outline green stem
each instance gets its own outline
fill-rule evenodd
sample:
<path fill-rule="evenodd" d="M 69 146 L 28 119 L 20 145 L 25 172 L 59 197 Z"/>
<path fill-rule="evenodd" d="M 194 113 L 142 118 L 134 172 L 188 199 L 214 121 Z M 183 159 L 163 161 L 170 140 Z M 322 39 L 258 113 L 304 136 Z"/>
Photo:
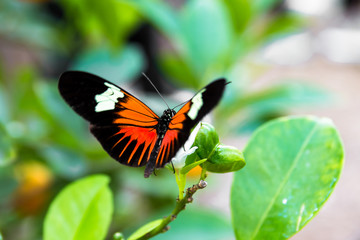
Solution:
<path fill-rule="evenodd" d="M 184 196 L 184 191 L 186 184 L 186 175 L 181 173 L 182 172 L 178 171 L 175 173 L 176 181 L 178 186 L 179 194 L 178 196 L 179 200 L 182 200 Z"/>
<path fill-rule="evenodd" d="M 198 189 L 202 189 L 206 187 L 208 185 L 207 184 L 204 180 L 200 180 L 199 183 L 192 186 L 187 189 L 184 198 L 180 199 L 177 199 L 176 205 L 174 209 L 170 215 L 164 218 L 159 226 L 145 234 L 141 237 L 136 240 L 144 240 L 149 239 L 161 233 L 165 232 L 169 229 L 168 224 L 175 220 L 177 216 L 181 211 L 185 209 L 186 204 L 191 203 L 193 200 L 193 195 Z"/>
<path fill-rule="evenodd" d="M 201 174 L 200 177 L 200 181 L 202 180 L 206 180 L 205 179 L 207 176 L 207 169 L 206 168 L 202 168 Z"/>

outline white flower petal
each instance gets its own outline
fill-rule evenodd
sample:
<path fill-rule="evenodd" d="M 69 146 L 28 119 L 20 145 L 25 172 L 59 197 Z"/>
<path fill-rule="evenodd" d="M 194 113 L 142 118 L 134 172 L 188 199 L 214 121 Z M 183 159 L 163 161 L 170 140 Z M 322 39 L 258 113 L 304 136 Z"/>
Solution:
<path fill-rule="evenodd" d="M 191 147 L 194 142 L 196 136 L 200 128 L 201 124 L 200 122 L 193 130 L 190 135 L 188 139 L 185 143 L 183 147 L 180 148 L 176 154 L 171 160 L 173 164 L 175 169 L 181 169 L 185 164 L 186 157 L 194 153 L 198 147 L 197 146 L 193 147 Z"/>

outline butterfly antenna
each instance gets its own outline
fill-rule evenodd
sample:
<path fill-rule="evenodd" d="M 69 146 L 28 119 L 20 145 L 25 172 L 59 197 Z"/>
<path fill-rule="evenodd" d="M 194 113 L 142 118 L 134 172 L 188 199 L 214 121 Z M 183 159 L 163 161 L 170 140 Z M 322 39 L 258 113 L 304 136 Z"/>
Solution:
<path fill-rule="evenodd" d="M 149 78 L 144 72 L 142 72 L 143 76 L 147 79 L 157 92 L 159 95 L 163 100 L 168 108 L 170 109 L 169 105 L 167 103 L 156 87 Z"/>
<path fill-rule="evenodd" d="M 173 110 L 178 107 L 182 105 L 183 105 L 189 101 L 185 101 L 185 102 L 179 104 L 172 108 L 172 110 Z"/>

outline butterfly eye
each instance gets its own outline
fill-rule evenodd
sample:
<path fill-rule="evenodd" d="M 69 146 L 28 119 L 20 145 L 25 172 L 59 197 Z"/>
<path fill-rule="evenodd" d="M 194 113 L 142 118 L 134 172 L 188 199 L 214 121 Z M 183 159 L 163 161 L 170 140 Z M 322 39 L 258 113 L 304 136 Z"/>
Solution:
<path fill-rule="evenodd" d="M 170 119 L 174 116 L 175 112 L 175 111 L 171 109 L 168 109 L 164 111 L 164 116 L 165 116 Z"/>

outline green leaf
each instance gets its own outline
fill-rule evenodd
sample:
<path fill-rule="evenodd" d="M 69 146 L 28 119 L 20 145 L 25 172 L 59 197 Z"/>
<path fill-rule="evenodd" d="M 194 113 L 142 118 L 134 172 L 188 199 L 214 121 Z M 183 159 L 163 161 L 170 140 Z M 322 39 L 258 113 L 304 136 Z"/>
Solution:
<path fill-rule="evenodd" d="M 311 117 L 287 117 L 274 120 L 262 126 L 254 133 L 244 151 L 248 166 L 235 174 L 231 192 L 231 206 L 233 225 L 237 239 L 287 239 L 304 227 L 316 214 L 331 194 L 339 178 L 343 164 L 343 147 L 336 129 L 330 120 Z"/>
<path fill-rule="evenodd" d="M 197 161 L 190 164 L 186 165 L 180 170 L 180 174 L 185 174 L 187 173 L 194 168 L 199 165 L 207 161 L 207 159 L 204 159 Z"/>
<path fill-rule="evenodd" d="M 57 146 L 48 146 L 46 145 L 39 148 L 40 152 L 53 171 L 62 177 L 66 179 L 72 179 L 77 178 L 83 175 L 87 169 L 86 161 L 81 153 Z"/>
<path fill-rule="evenodd" d="M 4 89 L 2 85 L 0 85 L 0 110 L 1 108 L 0 115 L 0 123 L 2 123 L 4 124 L 9 121 L 10 117 L 10 111 L 9 104 L 8 100 L 9 100 L 7 92 L 8 91 L 4 91 Z M 1 81 L 1 76 L 0 79 Z"/>
<path fill-rule="evenodd" d="M 9 202 L 13 200 L 9 200 L 14 197 L 13 196 L 14 191 L 18 188 L 19 184 L 19 183 L 14 177 L 15 173 L 16 174 L 14 170 L 13 165 L 8 165 L 4 167 L 0 167 L 0 197 L 3 201 L 7 201 L 7 198 Z"/>
<path fill-rule="evenodd" d="M 47 49 L 47 51 L 57 51 L 63 48 L 58 28 L 51 24 L 52 22 L 47 14 L 44 14 L 44 10 L 36 4 L 30 4 L 22 2 L 16 2 L 9 0 L 2 0 L 0 3 L 0 17 L 2 24 L 0 24 L 0 34 L 6 36 L 10 37 L 12 41 L 17 42 L 22 45 L 24 44 L 34 50 L 37 49 Z"/>
<path fill-rule="evenodd" d="M 66 142 L 70 142 L 72 146 L 74 146 L 73 142 L 79 142 L 86 137 L 84 130 L 88 131 L 84 126 L 85 124 L 83 120 L 75 114 L 74 115 L 71 108 L 65 103 L 64 99 L 60 96 L 57 84 L 50 84 L 44 81 L 37 81 L 34 87 L 35 94 L 41 106 L 49 117 L 46 119 L 51 125 L 51 130 L 57 127 L 61 127 L 62 131 L 55 130 L 56 132 L 56 137 L 55 141 L 60 138 L 63 133 L 66 137 Z M 80 142 L 75 147 L 79 146 Z"/>
<path fill-rule="evenodd" d="M 234 39 L 234 34 L 231 27 L 231 22 L 225 7 L 221 1 L 213 0 L 191 0 L 193 1 L 188 1 L 182 10 L 181 20 L 182 34 L 184 35 L 186 47 L 186 59 L 194 74 L 199 79 L 205 79 L 213 77 L 213 73 L 217 74 L 223 71 L 225 61 L 230 53 L 232 44 Z"/>
<path fill-rule="evenodd" d="M 267 112 L 276 110 L 276 111 L 285 109 L 295 105 L 301 105 L 319 103 L 324 102 L 329 99 L 329 94 L 319 87 L 301 83 L 291 82 L 293 83 L 283 84 L 243 95 L 239 96 L 235 101 L 233 105 L 230 110 L 226 110 L 226 113 L 230 113 L 240 108 L 251 107 L 257 112 Z"/>
<path fill-rule="evenodd" d="M 220 144 L 218 145 L 217 145 L 214 152 L 213 153 L 202 166 L 204 168 L 208 171 L 210 172 L 219 173 L 224 173 L 237 171 L 244 167 L 245 166 L 245 162 L 244 157 L 242 152 L 235 148 L 230 146 L 225 146 Z"/>
<path fill-rule="evenodd" d="M 294 33 L 301 30 L 301 28 L 300 27 L 304 25 L 304 19 L 297 15 L 293 14 L 288 14 L 284 15 L 281 15 L 277 16 L 268 22 L 266 24 L 265 29 L 259 33 L 261 34 L 257 37 L 260 42 L 275 40 L 273 39 L 276 38 L 282 37 L 287 34 Z"/>
<path fill-rule="evenodd" d="M 174 46 L 182 48 L 183 42 L 183 37 L 181 33 L 181 28 L 180 26 L 178 13 L 171 8 L 165 1 L 159 1 L 155 0 L 151 1 L 147 0 L 133 0 L 129 2 L 135 6 L 138 11 L 145 17 L 156 27 L 163 33 L 172 40 L 172 43 L 176 45 Z"/>
<path fill-rule="evenodd" d="M 116 50 L 114 49 L 105 48 L 93 49 L 82 53 L 75 62 L 71 68 L 72 69 L 85 71 L 101 76 L 101 77 L 118 84 L 124 82 L 131 80 L 137 76 L 141 71 L 144 67 L 144 57 L 140 49 L 136 46 L 129 45 L 124 48 Z"/>
<path fill-rule="evenodd" d="M 6 132 L 4 127 L 0 122 L 0 167 L 6 166 L 15 160 L 16 154 L 16 152 L 14 144 L 11 139 Z"/>
<path fill-rule="evenodd" d="M 251 1 L 247 0 L 224 0 L 223 2 L 227 8 L 232 21 L 232 24 L 236 32 L 239 33 L 243 32 L 250 20 L 252 16 L 252 12 Z"/>
<path fill-rule="evenodd" d="M 91 239 L 98 240 L 105 239 L 113 211 L 112 194 L 108 186 L 110 179 L 104 175 L 94 175 L 82 179 L 70 184 L 62 190 L 51 204 L 46 216 L 44 226 L 44 240 L 60 240 L 67 239 L 80 240 L 84 239 L 91 240 Z"/>
<path fill-rule="evenodd" d="M 232 129 L 237 128 L 239 132 L 250 129 L 253 130 L 265 121 L 281 115 L 285 112 L 291 110 L 291 108 L 309 105 L 318 105 L 331 100 L 330 94 L 319 87 L 301 83 L 291 82 L 293 83 L 283 84 L 254 92 L 237 95 L 236 89 L 230 88 L 229 87 L 230 95 L 237 96 L 236 99 L 232 99 L 227 100 L 228 103 L 226 108 L 219 108 L 217 115 L 223 119 L 233 119 L 221 125 L 225 126 L 220 130 L 225 131 L 228 129 Z M 235 117 L 238 121 L 233 121 Z"/>
<path fill-rule="evenodd" d="M 190 87 L 197 90 L 198 89 L 202 87 L 200 81 L 194 74 L 194 73 L 187 63 L 184 59 L 178 56 L 174 56 L 169 54 L 163 54 L 159 56 L 159 62 L 161 66 L 164 71 L 170 78 L 170 80 L 174 81 L 177 85 L 183 86 Z"/>
<path fill-rule="evenodd" d="M 147 233 L 156 228 L 161 224 L 162 220 L 163 219 L 157 219 L 159 220 L 155 220 L 146 224 L 134 232 L 128 239 L 129 240 L 135 240 L 143 236 Z"/>
<path fill-rule="evenodd" d="M 253 0 L 252 3 L 253 8 L 256 13 L 258 14 L 263 12 L 271 10 L 271 8 L 275 6 L 281 0 Z"/>
<path fill-rule="evenodd" d="M 65 17 L 72 22 L 72 27 L 75 28 L 76 33 L 80 35 L 86 42 L 96 42 L 104 45 L 104 38 L 114 47 L 119 47 L 124 43 L 125 39 L 138 22 L 139 18 L 135 10 L 129 4 L 124 1 L 114 0 L 103 1 L 91 0 L 80 0 L 76 1 L 64 0 L 59 2 L 65 10 Z"/>
<path fill-rule="evenodd" d="M 198 150 L 197 148 L 194 153 L 187 156 L 185 162 L 185 166 L 183 167 L 185 167 L 196 162 L 197 161 L 201 160 L 201 158 L 196 154 L 196 150 Z"/>
<path fill-rule="evenodd" d="M 209 209 L 199 209 L 198 206 L 187 206 L 186 209 L 187 211 L 182 212 L 170 225 L 170 230 L 163 234 L 160 234 L 151 239 L 158 240 L 182 240 L 186 239 L 193 240 L 193 239 L 200 240 L 212 240 L 233 239 L 233 233 L 228 218 L 223 215 L 221 211 L 213 211 Z"/>

